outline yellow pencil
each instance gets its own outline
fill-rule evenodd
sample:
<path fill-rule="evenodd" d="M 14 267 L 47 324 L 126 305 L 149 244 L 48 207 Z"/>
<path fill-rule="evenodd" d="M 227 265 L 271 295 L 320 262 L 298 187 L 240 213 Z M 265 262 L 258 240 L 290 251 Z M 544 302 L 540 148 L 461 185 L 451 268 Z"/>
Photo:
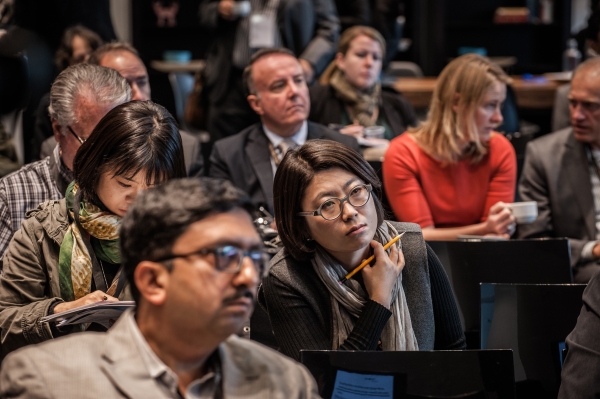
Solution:
<path fill-rule="evenodd" d="M 342 284 L 353 276 L 360 271 L 371 262 L 374 260 L 375 256 L 371 255 L 369 258 L 364 261 L 358 266 L 353 270 L 346 275 L 343 279 L 338 282 L 341 286 Z M 406 232 L 403 232 L 391 240 L 386 244 L 383 246 L 384 250 L 387 250 L 402 237 L 405 233 Z"/>

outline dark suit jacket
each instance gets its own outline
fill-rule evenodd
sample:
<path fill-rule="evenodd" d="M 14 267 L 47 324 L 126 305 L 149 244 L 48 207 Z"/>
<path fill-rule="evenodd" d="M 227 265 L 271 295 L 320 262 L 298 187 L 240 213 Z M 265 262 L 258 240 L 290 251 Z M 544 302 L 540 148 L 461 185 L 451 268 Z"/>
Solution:
<path fill-rule="evenodd" d="M 596 273 L 590 281 L 583 294 L 583 305 L 575 327 L 566 340 L 568 350 L 561 376 L 561 382 L 558 399 L 590 399 L 600 397 L 600 284 L 600 273 Z"/>
<path fill-rule="evenodd" d="M 312 65 L 318 75 L 324 70 L 333 57 L 336 50 L 340 27 L 335 6 L 333 0 L 280 0 L 277 16 L 277 22 L 283 46 L 291 50 L 296 56 L 304 59 Z M 219 103 L 224 97 L 228 90 L 234 44 L 238 20 L 228 22 L 219 16 L 218 9 L 219 0 L 203 0 L 199 8 L 200 24 L 211 33 L 212 43 L 207 53 L 205 75 L 206 80 L 205 87 L 211 103 Z"/>
<path fill-rule="evenodd" d="M 273 181 L 274 177 L 271 162 L 271 155 L 268 147 L 269 141 L 264 132 L 262 124 L 258 123 L 233 136 L 219 140 L 214 144 L 210 158 L 209 176 L 229 180 L 237 187 L 245 191 L 250 197 L 255 205 L 265 206 L 272 214 L 273 210 Z M 316 123 L 308 122 L 308 131 L 307 140 L 316 139 L 328 139 L 342 143 L 359 152 L 360 148 L 356 140 L 352 137 L 338 133 Z"/>
<path fill-rule="evenodd" d="M 331 123 L 340 124 L 344 103 L 336 97 L 334 89 L 328 85 L 316 85 L 309 88 L 311 103 L 311 108 L 309 120 L 326 125 Z M 385 117 L 393 132 L 394 136 L 398 136 L 404 132 L 408 126 L 416 126 L 416 119 L 415 110 L 408 100 L 398 93 L 382 90 L 382 104 L 381 111 Z"/>
<path fill-rule="evenodd" d="M 538 218 L 532 223 L 519 226 L 517 234 L 519 238 L 554 237 L 566 237 L 570 239 L 572 265 L 580 267 L 585 264 L 581 261 L 581 252 L 585 244 L 596 239 L 595 212 L 587 157 L 584 145 L 576 140 L 570 127 L 534 140 L 527 145 L 525 161 L 519 185 L 519 194 L 522 201 L 536 201 L 538 205 Z M 577 281 L 577 267 L 574 272 Z"/>

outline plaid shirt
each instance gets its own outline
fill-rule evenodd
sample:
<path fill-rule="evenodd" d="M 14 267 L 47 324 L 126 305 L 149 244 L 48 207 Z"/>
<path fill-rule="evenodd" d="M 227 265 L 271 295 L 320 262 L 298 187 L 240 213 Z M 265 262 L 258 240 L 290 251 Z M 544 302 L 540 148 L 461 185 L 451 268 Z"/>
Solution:
<path fill-rule="evenodd" d="M 0 261 L 3 256 L 15 232 L 19 229 L 27 211 L 37 208 L 43 201 L 63 199 L 67 186 L 72 180 L 72 173 L 61 161 L 58 144 L 54 150 L 52 155 L 42 160 L 24 166 L 20 169 L 0 179 Z"/>

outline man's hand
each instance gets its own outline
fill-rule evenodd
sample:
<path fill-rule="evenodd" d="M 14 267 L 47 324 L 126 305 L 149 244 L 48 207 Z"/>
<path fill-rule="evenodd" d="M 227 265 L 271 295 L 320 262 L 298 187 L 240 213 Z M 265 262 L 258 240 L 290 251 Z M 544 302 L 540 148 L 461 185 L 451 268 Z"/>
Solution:
<path fill-rule="evenodd" d="M 235 2 L 234 0 L 220 0 L 218 7 L 218 11 L 220 15 L 223 19 L 229 20 L 233 20 L 237 17 L 233 14 L 233 10 Z"/>
<path fill-rule="evenodd" d="M 313 68 L 311 64 L 307 61 L 303 59 L 299 59 L 300 64 L 301 66 L 307 83 L 311 83 L 313 81 L 315 73 Z"/>

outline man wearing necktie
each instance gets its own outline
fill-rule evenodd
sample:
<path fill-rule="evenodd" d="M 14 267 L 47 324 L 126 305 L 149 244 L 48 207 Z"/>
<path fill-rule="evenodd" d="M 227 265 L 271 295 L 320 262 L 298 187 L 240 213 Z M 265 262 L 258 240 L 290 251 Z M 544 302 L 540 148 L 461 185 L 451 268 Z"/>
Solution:
<path fill-rule="evenodd" d="M 252 57 L 248 66 L 244 71 L 244 80 L 248 93 L 247 100 L 254 111 L 259 115 L 261 122 L 251 126 L 235 135 L 218 141 L 214 145 L 210 158 L 209 176 L 230 180 L 237 187 L 247 192 L 256 206 L 264 206 L 272 213 L 273 209 L 272 193 L 273 180 L 277 167 L 290 147 L 299 146 L 312 139 L 328 139 L 340 142 L 360 152 L 360 148 L 355 138 L 341 134 L 315 123 L 306 121 L 311 107 L 306 81 L 299 61 L 289 50 L 281 48 L 261 50 Z"/>

